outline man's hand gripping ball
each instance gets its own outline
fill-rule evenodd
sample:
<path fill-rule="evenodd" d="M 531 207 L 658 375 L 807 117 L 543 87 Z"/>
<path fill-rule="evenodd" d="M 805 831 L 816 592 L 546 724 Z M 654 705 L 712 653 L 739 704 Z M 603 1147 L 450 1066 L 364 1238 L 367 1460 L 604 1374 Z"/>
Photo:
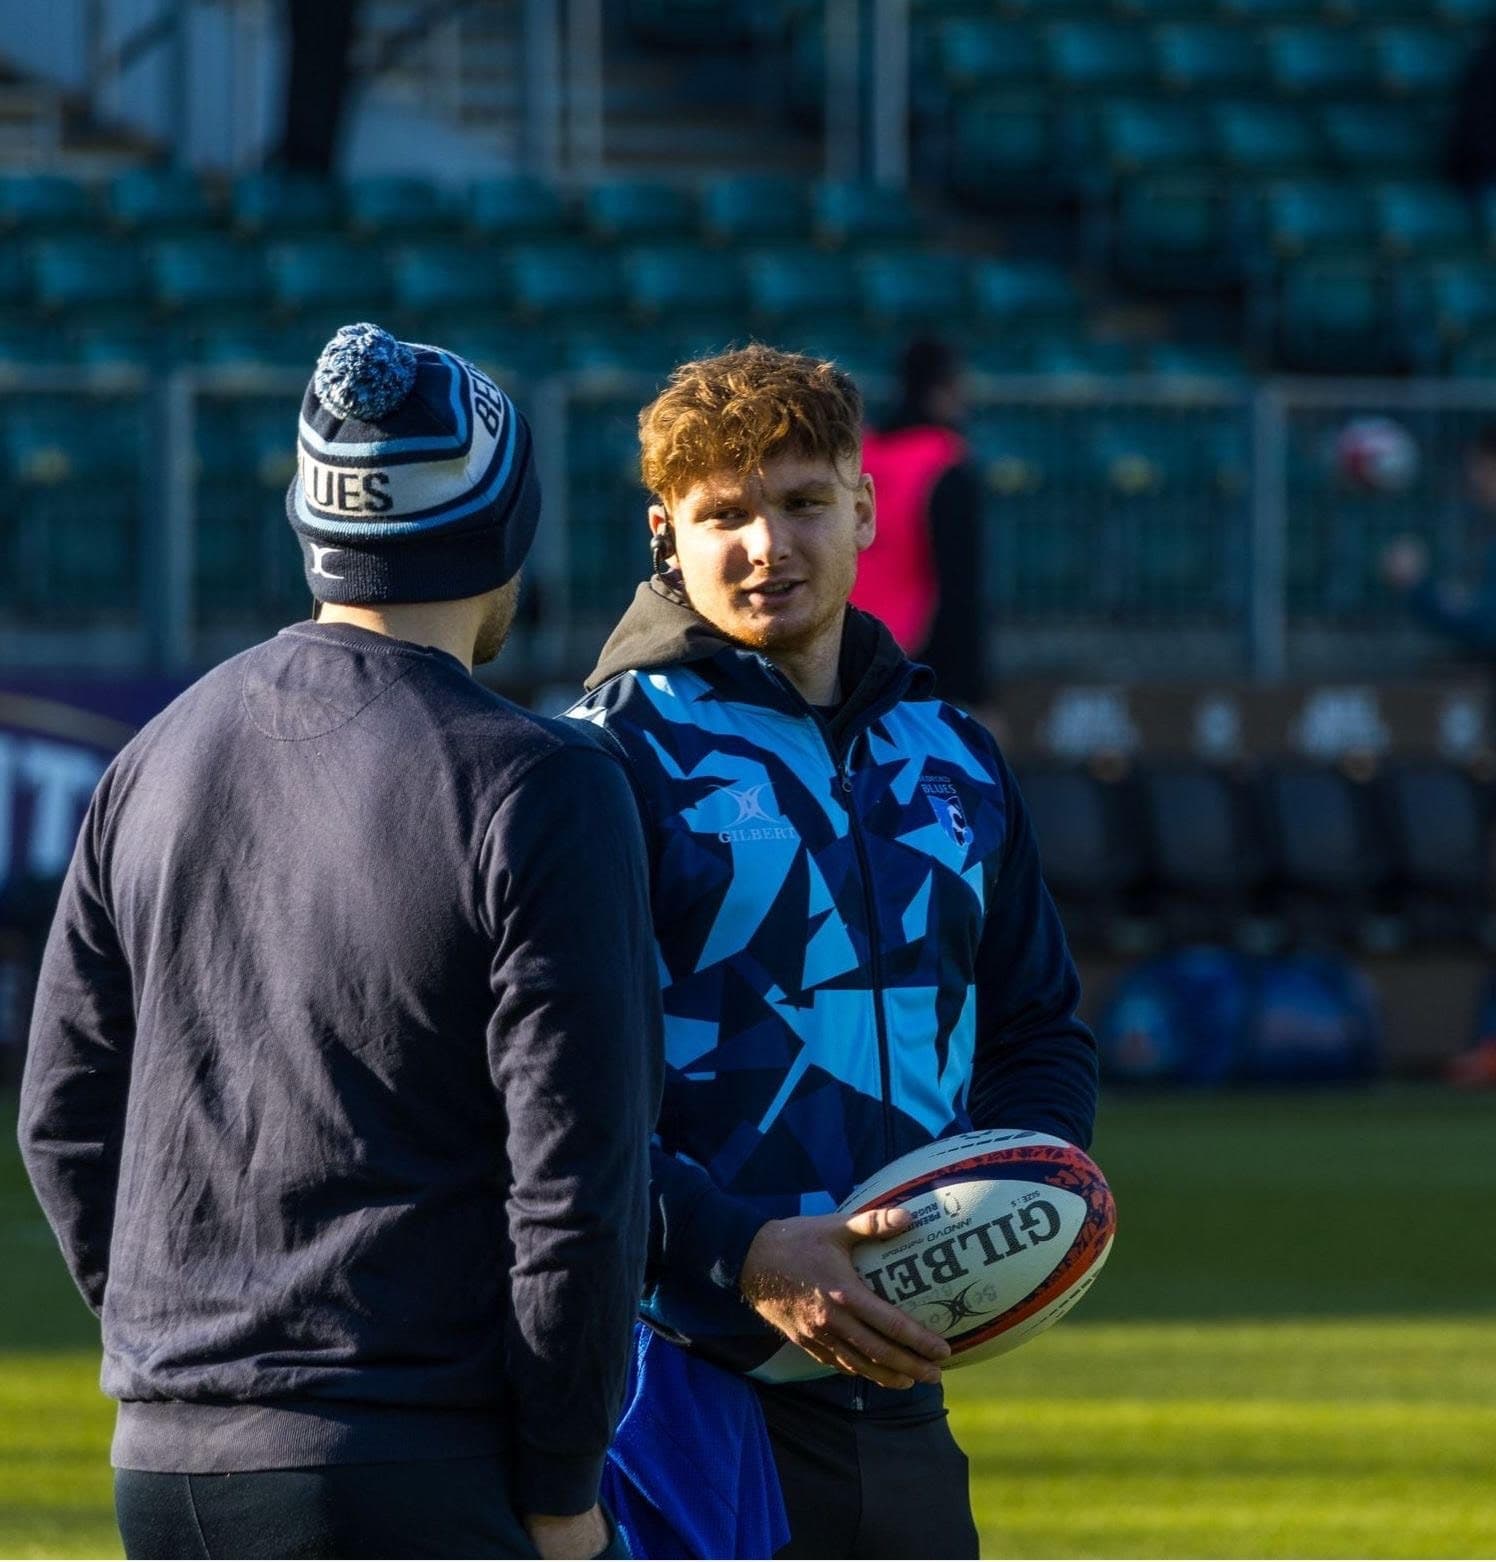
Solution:
<path fill-rule="evenodd" d="M 891 1388 L 906 1389 L 918 1382 L 938 1383 L 950 1349 L 944 1340 L 877 1295 L 856 1272 L 850 1253 L 862 1241 L 891 1238 L 907 1230 L 911 1217 L 901 1208 L 867 1210 L 849 1219 L 839 1214 L 795 1217 L 766 1223 L 756 1234 L 744 1262 L 739 1281 L 743 1295 L 763 1319 L 822 1364 Z"/>

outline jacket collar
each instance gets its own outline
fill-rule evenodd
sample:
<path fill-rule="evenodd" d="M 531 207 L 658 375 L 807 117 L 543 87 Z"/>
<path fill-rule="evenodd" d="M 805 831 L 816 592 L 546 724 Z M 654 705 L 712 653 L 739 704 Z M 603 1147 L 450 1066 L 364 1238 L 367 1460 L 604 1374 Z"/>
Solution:
<path fill-rule="evenodd" d="M 739 699 L 804 716 L 811 708 L 767 656 L 729 640 L 691 608 L 684 595 L 657 576 L 639 584 L 632 603 L 600 652 L 598 664 L 584 684 L 589 692 L 622 673 L 690 664 L 722 698 Z M 909 695 L 928 697 L 935 687 L 931 670 L 908 660 L 882 622 L 850 606 L 846 610 L 841 641 L 839 675 L 844 698 L 830 729 L 838 747 L 867 721 Z"/>

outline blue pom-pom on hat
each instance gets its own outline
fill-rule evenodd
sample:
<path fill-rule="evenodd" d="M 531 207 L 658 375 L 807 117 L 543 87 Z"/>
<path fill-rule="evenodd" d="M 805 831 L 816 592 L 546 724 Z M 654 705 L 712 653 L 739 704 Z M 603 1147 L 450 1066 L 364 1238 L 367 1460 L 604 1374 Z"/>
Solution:
<path fill-rule="evenodd" d="M 342 326 L 325 347 L 318 360 L 311 388 L 325 409 L 342 418 L 370 423 L 393 412 L 405 401 L 414 386 L 417 372 L 416 356 L 410 347 L 377 325 L 365 322 Z"/>

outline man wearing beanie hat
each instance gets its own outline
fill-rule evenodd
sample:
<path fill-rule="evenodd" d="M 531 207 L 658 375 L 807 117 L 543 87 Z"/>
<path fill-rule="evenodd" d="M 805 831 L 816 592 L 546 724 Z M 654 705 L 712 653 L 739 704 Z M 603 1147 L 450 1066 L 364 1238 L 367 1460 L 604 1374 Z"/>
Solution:
<path fill-rule="evenodd" d="M 595 733 L 530 715 L 482 688 L 470 668 L 498 651 L 512 621 L 518 573 L 540 514 L 528 427 L 505 394 L 463 359 L 362 325 L 343 328 L 324 352 L 303 404 L 288 512 L 321 613 L 213 670 L 142 731 L 103 777 L 84 823 L 43 962 L 22 1098 L 20 1133 L 28 1170 L 78 1286 L 103 1323 L 103 1388 L 120 1402 L 113 1452 L 120 1526 L 130 1557 L 588 1556 L 616 1547 L 597 1499 L 603 1458 L 618 1409 L 644 1260 L 649 1137 L 660 1095 L 660 1021 L 640 824 L 621 762 Z"/>

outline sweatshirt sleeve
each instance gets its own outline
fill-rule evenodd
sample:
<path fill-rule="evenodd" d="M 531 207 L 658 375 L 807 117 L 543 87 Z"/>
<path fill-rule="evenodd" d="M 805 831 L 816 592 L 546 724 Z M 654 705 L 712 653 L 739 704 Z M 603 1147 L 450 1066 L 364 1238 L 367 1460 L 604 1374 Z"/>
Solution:
<path fill-rule="evenodd" d="M 723 1289 L 735 1291 L 749 1247 L 765 1219 L 753 1206 L 720 1190 L 703 1169 L 655 1144 L 652 1150 L 651 1184 L 650 1279 L 667 1272 L 705 1280 Z"/>
<path fill-rule="evenodd" d="M 1009 811 L 1007 842 L 979 947 L 977 970 L 977 1036 L 969 1109 L 974 1127 L 1006 1127 L 1051 1133 L 1085 1149 L 1091 1142 L 1098 1092 L 1095 1038 L 1076 1015 L 1080 994 L 1079 980 L 1056 909 L 1043 879 L 1034 832 L 1012 773 L 1002 764 Z"/>
<path fill-rule="evenodd" d="M 618 1417 L 646 1260 L 650 1139 L 661 1096 L 662 1041 L 643 845 L 634 801 L 619 761 L 590 744 L 564 747 L 534 767 L 498 809 L 485 840 L 482 869 L 494 938 L 489 1064 L 505 1110 L 510 1184 L 507 1201 L 512 1303 L 505 1354 L 516 1423 L 515 1499 L 521 1513 L 574 1514 L 597 1501 L 603 1459 Z"/>
<path fill-rule="evenodd" d="M 39 974 L 20 1103 L 19 1139 L 27 1172 L 75 1283 L 95 1315 L 101 1311 L 106 1286 L 135 1027 L 131 976 L 109 907 L 104 868 L 108 778 L 89 804 L 62 889 Z"/>

